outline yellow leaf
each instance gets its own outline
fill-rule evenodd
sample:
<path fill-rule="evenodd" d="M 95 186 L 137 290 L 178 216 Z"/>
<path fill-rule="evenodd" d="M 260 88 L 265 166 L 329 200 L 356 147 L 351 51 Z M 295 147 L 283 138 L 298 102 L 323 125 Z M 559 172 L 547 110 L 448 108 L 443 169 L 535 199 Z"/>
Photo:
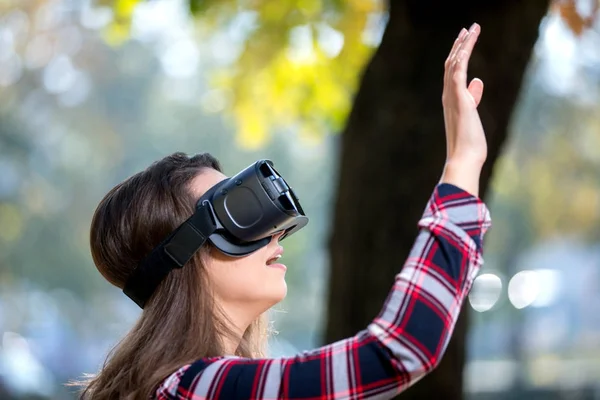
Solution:
<path fill-rule="evenodd" d="M 266 123 L 262 115 L 247 105 L 243 105 L 236 110 L 236 116 L 235 114 L 238 130 L 237 143 L 242 149 L 249 150 L 254 150 L 258 149 L 266 143 L 267 137 Z"/>
<path fill-rule="evenodd" d="M 600 1 L 596 2 L 592 2 L 592 10 L 588 16 L 581 15 L 577 9 L 576 0 L 557 0 L 553 2 L 552 7 L 553 11 L 558 11 L 565 22 L 576 36 L 580 36 L 584 30 L 592 27 L 597 16 L 600 5 Z"/>
<path fill-rule="evenodd" d="M 572 224 L 582 229 L 587 229 L 592 228 L 597 224 L 598 212 L 600 208 L 600 202 L 598 189 L 594 182 L 590 182 L 586 180 L 581 180 L 578 184 L 574 191 L 570 193 L 571 197 L 569 213 L 572 217 Z"/>
<path fill-rule="evenodd" d="M 322 12 L 322 0 L 299 0 L 297 4 L 298 9 L 306 16 L 310 18 L 313 18 Z"/>
<path fill-rule="evenodd" d="M 494 193 L 499 196 L 505 198 L 509 198 L 518 192 L 520 183 L 521 183 L 519 167 L 516 162 L 514 155 L 510 153 L 506 153 L 499 156 L 495 164 L 495 170 L 502 179 L 494 179 L 492 183 Z"/>
<path fill-rule="evenodd" d="M 122 19 L 129 20 L 132 16 L 135 8 L 139 1 L 140 0 L 115 0 L 113 9 L 115 17 L 120 20 Z"/>
<path fill-rule="evenodd" d="M 122 23 L 115 22 L 109 25 L 102 31 L 102 35 L 104 39 L 109 45 L 114 46 L 119 46 L 125 43 L 129 39 L 130 35 L 130 31 L 129 26 Z"/>
<path fill-rule="evenodd" d="M 7 242 L 11 242 L 15 241 L 21 237 L 23 229 L 23 218 L 21 213 L 15 205 L 7 203 L 0 203 L 0 226 L 3 226 L 0 230 L 0 239 Z"/>

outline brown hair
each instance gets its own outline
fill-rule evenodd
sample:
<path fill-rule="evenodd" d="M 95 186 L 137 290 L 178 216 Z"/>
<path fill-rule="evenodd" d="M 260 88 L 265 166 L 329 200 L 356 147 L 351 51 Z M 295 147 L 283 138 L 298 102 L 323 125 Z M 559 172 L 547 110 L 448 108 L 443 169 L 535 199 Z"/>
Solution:
<path fill-rule="evenodd" d="M 79 385 L 85 386 L 81 395 L 81 399 L 149 399 L 162 380 L 179 368 L 200 358 L 224 355 L 223 337 L 236 337 L 223 313 L 215 305 L 203 262 L 209 249 L 205 245 L 184 268 L 173 270 L 161 284 L 145 306 L 140 318 L 131 330 L 110 353 L 99 373 Z M 219 162 L 208 153 L 189 157 L 182 153 L 175 153 L 154 163 L 150 167 L 119 184 L 104 197 L 98 206 L 92 219 L 90 241 L 93 260 L 100 273 L 113 285 L 123 288 L 128 277 L 139 262 L 170 233 L 192 214 L 197 200 L 191 195 L 190 182 L 207 167 L 221 171 Z M 247 328 L 236 352 L 238 356 L 254 358 L 261 356 L 266 334 L 261 318 Z"/>

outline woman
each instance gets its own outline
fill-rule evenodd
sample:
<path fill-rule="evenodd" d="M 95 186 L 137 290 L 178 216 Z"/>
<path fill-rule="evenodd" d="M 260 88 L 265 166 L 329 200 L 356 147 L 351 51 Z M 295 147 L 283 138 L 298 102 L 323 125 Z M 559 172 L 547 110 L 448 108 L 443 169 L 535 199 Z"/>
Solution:
<path fill-rule="evenodd" d="M 204 245 L 160 279 L 140 304 L 144 309 L 139 321 L 113 351 L 99 374 L 88 382 L 81 398 L 91 399 L 185 399 L 216 398 L 227 399 L 390 398 L 409 387 L 437 366 L 451 336 L 460 308 L 482 263 L 482 238 L 490 224 L 488 209 L 477 197 L 480 171 L 487 156 L 487 145 L 477 110 L 483 91 L 483 83 L 476 78 L 467 86 L 467 63 L 480 31 L 475 23 L 469 30 L 462 29 L 445 63 L 443 99 L 447 148 L 447 160 L 440 183 L 435 189 L 419 225 L 421 230 L 405 264 L 399 273 L 381 312 L 365 330 L 346 340 L 289 358 L 271 359 L 263 358 L 262 346 L 267 332 L 261 315 L 286 296 L 285 266 L 272 263 L 283 251 L 278 242 L 283 233 L 272 234 L 264 246 L 242 257 L 231 257 L 213 245 Z M 125 288 L 137 265 L 194 212 L 194 206 L 205 193 L 225 179 L 216 160 L 207 154 L 191 157 L 176 153 L 154 164 L 111 190 L 96 209 L 91 228 L 91 245 L 94 262 L 102 275 L 116 287 Z"/>

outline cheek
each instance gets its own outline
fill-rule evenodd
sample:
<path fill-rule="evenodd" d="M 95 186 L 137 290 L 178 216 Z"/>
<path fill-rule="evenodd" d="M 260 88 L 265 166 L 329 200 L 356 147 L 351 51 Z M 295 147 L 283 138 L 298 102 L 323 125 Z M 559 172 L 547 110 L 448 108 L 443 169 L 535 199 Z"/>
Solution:
<path fill-rule="evenodd" d="M 267 309 L 282 300 L 287 295 L 287 286 L 285 280 L 285 272 L 275 268 L 268 267 L 263 263 L 264 257 L 253 257 L 253 255 L 238 259 L 231 259 L 227 261 L 214 263 L 211 269 L 211 277 L 218 296 L 225 301 L 229 302 L 244 303 L 250 302 L 263 304 Z"/>

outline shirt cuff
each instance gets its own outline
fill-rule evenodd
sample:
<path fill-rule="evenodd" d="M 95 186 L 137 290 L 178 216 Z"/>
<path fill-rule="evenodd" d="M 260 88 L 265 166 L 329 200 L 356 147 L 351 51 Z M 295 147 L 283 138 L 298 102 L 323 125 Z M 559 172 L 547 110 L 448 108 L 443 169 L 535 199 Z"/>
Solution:
<path fill-rule="evenodd" d="M 481 251 L 483 239 L 484 235 L 491 226 L 491 218 L 489 210 L 485 204 L 481 199 L 454 185 L 446 183 L 442 183 L 437 185 L 427 205 L 422 219 L 419 224 L 420 227 L 428 227 L 432 222 L 436 225 L 442 222 L 449 222 L 465 231 L 474 241 L 479 251 Z"/>

